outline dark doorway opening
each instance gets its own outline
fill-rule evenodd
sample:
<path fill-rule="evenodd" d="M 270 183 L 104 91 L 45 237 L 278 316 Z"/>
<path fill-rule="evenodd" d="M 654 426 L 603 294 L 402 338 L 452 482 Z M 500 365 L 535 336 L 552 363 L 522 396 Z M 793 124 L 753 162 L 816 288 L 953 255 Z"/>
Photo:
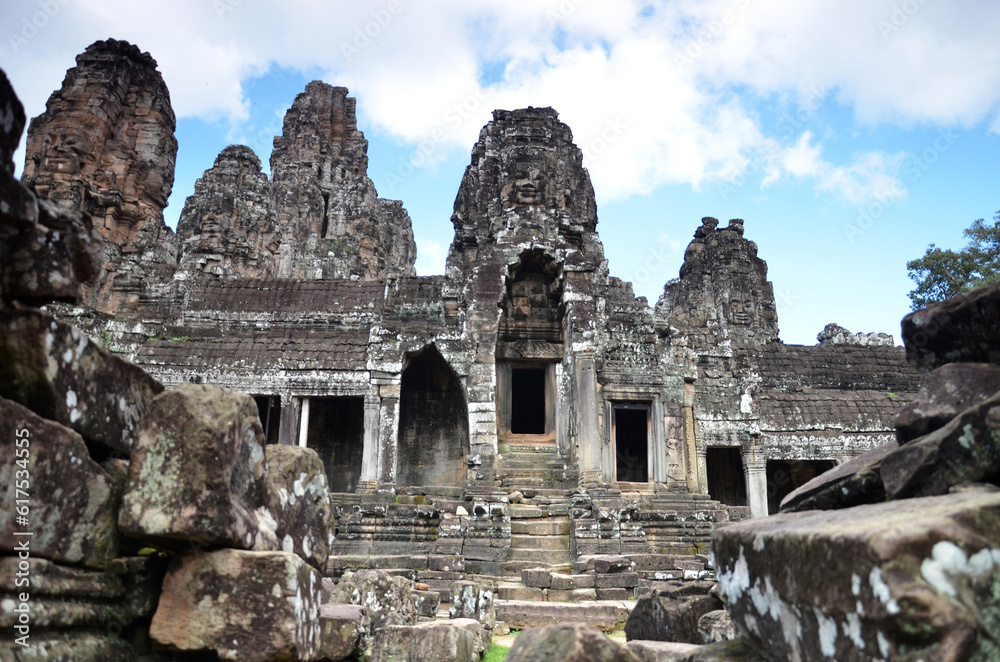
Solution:
<path fill-rule="evenodd" d="M 648 422 L 649 408 L 641 406 L 615 406 L 613 410 L 613 424 L 616 460 L 616 477 L 617 481 L 638 482 L 647 482 L 649 478 L 648 461 Z"/>
<path fill-rule="evenodd" d="M 329 490 L 333 492 L 354 492 L 361 477 L 364 436 L 364 399 L 356 397 L 311 398 L 309 402 L 309 414 L 307 436 L 307 446 L 315 450 L 325 465 Z"/>
<path fill-rule="evenodd" d="M 259 416 L 262 426 L 266 443 L 271 444 L 278 444 L 279 436 L 280 412 L 280 399 L 278 396 L 260 395 L 254 395 L 253 397 L 257 406 Z"/>
<path fill-rule="evenodd" d="M 404 485 L 417 486 L 458 486 L 464 478 L 465 466 L 465 453 L 468 447 L 468 411 L 463 387 L 458 377 L 435 347 L 431 345 L 412 357 L 401 378 L 397 482 Z"/>
<path fill-rule="evenodd" d="M 514 367 L 511 370 L 511 415 L 510 430 L 512 434 L 546 434 L 546 428 L 545 367 L 534 368 Z"/>
<path fill-rule="evenodd" d="M 768 514 L 777 514 L 782 499 L 790 493 L 813 478 L 833 468 L 837 464 L 832 460 L 768 460 L 766 464 L 766 473 L 768 504 Z"/>
<path fill-rule="evenodd" d="M 743 465 L 741 449 L 736 447 L 707 448 L 706 461 L 708 488 L 711 498 L 729 506 L 748 506 L 745 472 Z"/>

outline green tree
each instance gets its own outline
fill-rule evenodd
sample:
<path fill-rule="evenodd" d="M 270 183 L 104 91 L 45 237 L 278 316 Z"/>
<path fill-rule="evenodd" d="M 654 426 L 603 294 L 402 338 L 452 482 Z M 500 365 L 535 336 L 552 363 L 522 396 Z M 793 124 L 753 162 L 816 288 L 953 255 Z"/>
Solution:
<path fill-rule="evenodd" d="M 1000 211 L 997 211 L 991 224 L 980 218 L 964 231 L 964 236 L 969 240 L 967 246 L 961 251 L 942 249 L 930 243 L 924 257 L 907 262 L 908 276 L 918 284 L 909 294 L 912 309 L 917 310 L 933 303 L 1000 281 Z"/>

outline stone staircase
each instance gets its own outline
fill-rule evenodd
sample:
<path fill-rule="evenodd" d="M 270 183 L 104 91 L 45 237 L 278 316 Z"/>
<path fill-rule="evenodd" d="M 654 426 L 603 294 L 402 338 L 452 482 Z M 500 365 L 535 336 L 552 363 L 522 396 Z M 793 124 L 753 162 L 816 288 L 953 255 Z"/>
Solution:
<path fill-rule="evenodd" d="M 559 489 L 574 489 L 578 481 L 578 469 L 557 455 L 554 445 L 512 444 L 500 444 L 499 449 L 502 480 L 501 485 L 504 489 L 511 490 L 552 488 Z"/>

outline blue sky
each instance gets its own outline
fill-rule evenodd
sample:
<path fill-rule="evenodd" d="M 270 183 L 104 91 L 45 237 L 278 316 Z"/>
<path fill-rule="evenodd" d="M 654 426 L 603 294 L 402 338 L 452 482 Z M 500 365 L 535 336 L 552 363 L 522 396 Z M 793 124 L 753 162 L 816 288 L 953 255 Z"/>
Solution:
<path fill-rule="evenodd" d="M 358 100 L 359 125 L 369 140 L 369 173 L 382 197 L 402 199 L 414 223 L 420 274 L 441 273 L 452 234 L 450 211 L 473 144 L 493 109 L 552 105 L 573 130 L 596 188 L 600 231 L 612 274 L 634 282 L 636 293 L 654 303 L 667 280 L 677 276 L 685 247 L 703 216 L 746 219 L 746 236 L 758 243 L 778 299 L 781 339 L 811 345 L 824 324 L 834 321 L 854 331 L 898 332 L 899 319 L 908 311 L 906 261 L 921 255 L 929 243 L 959 249 L 965 227 L 1000 210 L 1000 4 L 986 0 L 848 0 L 806 3 L 774 0 L 645 1 L 641 0 L 399 0 L 267 3 L 257 0 L 149 2 L 37 0 L 6 2 L 0 10 L 0 61 L 31 116 L 38 115 L 78 53 L 95 40 L 111 37 L 132 41 L 157 58 L 178 117 L 178 169 L 166 216 L 173 226 L 197 179 L 227 143 L 248 143 L 266 164 L 284 112 L 310 79 L 347 86 Z"/>

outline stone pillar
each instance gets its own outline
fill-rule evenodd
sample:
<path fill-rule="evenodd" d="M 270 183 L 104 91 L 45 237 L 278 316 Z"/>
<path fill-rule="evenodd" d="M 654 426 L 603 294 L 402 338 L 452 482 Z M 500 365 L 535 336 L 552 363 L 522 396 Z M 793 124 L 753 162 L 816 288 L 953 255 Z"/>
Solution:
<path fill-rule="evenodd" d="M 397 468 L 398 422 L 399 397 L 383 397 L 380 404 L 379 419 L 378 451 L 377 470 L 377 482 L 390 484 L 394 482 Z"/>
<path fill-rule="evenodd" d="M 699 464 L 704 465 L 704 457 L 698 458 L 696 441 L 693 409 L 694 399 L 694 382 L 685 382 L 683 402 L 683 426 L 684 440 L 685 474 L 686 484 L 688 492 L 693 494 L 701 492 L 703 486 L 707 486 L 707 482 L 700 483 L 699 476 L 704 470 L 699 469 Z"/>
<path fill-rule="evenodd" d="M 707 463 L 707 449 L 701 449 L 697 451 L 695 460 L 697 481 L 697 493 L 708 494 Z"/>
<path fill-rule="evenodd" d="M 380 398 L 376 395 L 369 395 L 365 397 L 364 412 L 364 427 L 363 450 L 361 474 L 358 486 L 358 492 L 370 493 L 375 491 L 379 475 L 379 444 Z"/>
<path fill-rule="evenodd" d="M 667 478 L 667 455 L 665 435 L 663 409 L 659 397 L 651 401 L 649 416 L 649 433 L 650 437 L 649 450 L 649 472 L 651 482 L 665 482 Z"/>
<path fill-rule="evenodd" d="M 307 442 L 309 419 L 309 414 L 310 402 L 309 398 L 302 398 L 298 440 L 298 446 L 305 447 L 307 446 Z"/>
<path fill-rule="evenodd" d="M 279 444 L 288 445 L 296 445 L 297 441 L 297 421 L 295 401 L 291 396 L 281 396 L 281 403 L 279 429 Z"/>
<path fill-rule="evenodd" d="M 748 499 L 752 518 L 764 517 L 768 515 L 767 483 L 766 478 L 766 460 L 762 453 L 758 452 L 759 444 L 759 436 L 753 435 L 750 448 L 744 455 L 744 461 L 746 469 L 746 476 Z"/>
<path fill-rule="evenodd" d="M 576 404 L 578 427 L 577 434 L 579 446 L 580 474 L 580 484 L 584 486 L 611 482 L 610 467 L 602 467 L 602 441 L 599 428 L 595 365 L 593 353 L 576 354 L 574 363 Z"/>

